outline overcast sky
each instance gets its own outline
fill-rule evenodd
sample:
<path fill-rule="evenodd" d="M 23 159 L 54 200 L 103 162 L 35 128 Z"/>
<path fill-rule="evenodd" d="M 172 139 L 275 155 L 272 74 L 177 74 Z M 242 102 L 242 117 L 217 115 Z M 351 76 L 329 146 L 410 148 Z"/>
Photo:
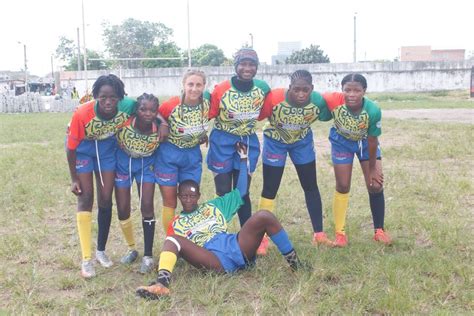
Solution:
<path fill-rule="evenodd" d="M 434 49 L 445 49 L 464 48 L 467 56 L 474 49 L 473 0 L 428 1 L 420 0 L 361 0 L 357 1 L 335 0 L 270 0 L 190 0 L 191 49 L 206 43 L 214 44 L 223 49 L 226 56 L 230 57 L 243 44 L 250 41 L 250 32 L 253 36 L 254 46 L 263 62 L 271 63 L 271 56 L 276 54 L 278 41 L 302 41 L 303 48 L 313 44 L 320 45 L 333 62 L 353 62 L 353 16 L 357 11 L 357 60 L 393 59 L 398 56 L 400 46 L 429 45 Z M 0 21 L 2 48 L 0 52 L 0 70 L 23 70 L 23 47 L 19 42 L 27 44 L 28 67 L 31 74 L 42 75 L 51 72 L 51 56 L 55 51 L 61 34 L 77 41 L 76 28 L 80 27 L 82 46 L 82 23 L 81 0 L 26 0 L 20 1 L 2 1 Z M 187 49 L 186 0 L 140 0 L 126 1 L 84 0 L 86 28 L 86 48 L 104 51 L 101 22 L 106 21 L 116 25 L 129 18 L 163 23 L 174 30 L 173 40 L 183 49 Z M 56 66 L 60 61 L 54 60 Z"/>

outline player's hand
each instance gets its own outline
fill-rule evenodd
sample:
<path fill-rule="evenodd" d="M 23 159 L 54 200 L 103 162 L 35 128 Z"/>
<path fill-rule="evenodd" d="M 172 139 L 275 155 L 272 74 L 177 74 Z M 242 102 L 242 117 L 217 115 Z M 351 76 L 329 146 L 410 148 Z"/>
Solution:
<path fill-rule="evenodd" d="M 201 136 L 199 140 L 199 143 L 200 145 L 205 144 L 207 148 L 208 146 L 208 137 L 206 133 L 205 135 Z"/>
<path fill-rule="evenodd" d="M 246 145 L 240 141 L 236 143 L 236 148 L 237 152 L 239 155 L 241 159 L 247 159 L 247 145 Z"/>
<path fill-rule="evenodd" d="M 167 140 L 169 133 L 169 125 L 165 122 L 161 122 L 161 125 L 160 123 L 158 129 L 159 143 L 164 142 Z"/>
<path fill-rule="evenodd" d="M 82 191 L 79 180 L 76 180 L 72 182 L 71 187 L 71 192 L 75 195 L 77 196 L 82 194 Z"/>
<path fill-rule="evenodd" d="M 380 169 L 376 167 L 376 168 L 370 170 L 370 182 L 369 184 L 371 187 L 378 184 L 381 188 L 383 186 L 384 178 L 383 173 Z"/>

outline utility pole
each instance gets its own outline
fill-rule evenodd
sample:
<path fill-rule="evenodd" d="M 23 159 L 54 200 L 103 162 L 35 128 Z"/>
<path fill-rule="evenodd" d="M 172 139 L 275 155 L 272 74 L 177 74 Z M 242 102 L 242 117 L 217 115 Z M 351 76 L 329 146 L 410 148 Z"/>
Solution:
<path fill-rule="evenodd" d="M 191 58 L 190 37 L 190 22 L 189 5 L 189 0 L 187 0 L 187 19 L 188 37 L 188 67 L 191 68 L 192 64 Z"/>
<path fill-rule="evenodd" d="M 87 64 L 87 58 L 86 39 L 85 27 L 84 8 L 84 0 L 82 0 L 82 21 L 83 33 L 83 37 L 84 57 L 84 64 L 85 84 L 85 90 L 86 96 L 88 93 L 88 83 Z"/>
<path fill-rule="evenodd" d="M 81 70 L 81 58 L 80 41 L 80 36 L 79 27 L 77 27 L 77 46 L 78 52 L 77 59 L 77 71 L 80 72 Z"/>
<path fill-rule="evenodd" d="M 250 39 L 250 48 L 254 49 L 253 48 L 253 34 L 251 33 L 249 33 Z"/>
<path fill-rule="evenodd" d="M 357 62 L 356 49 L 357 45 L 356 47 L 356 22 L 357 12 L 355 12 L 354 15 L 354 40 L 353 57 L 353 62 L 355 63 Z"/>

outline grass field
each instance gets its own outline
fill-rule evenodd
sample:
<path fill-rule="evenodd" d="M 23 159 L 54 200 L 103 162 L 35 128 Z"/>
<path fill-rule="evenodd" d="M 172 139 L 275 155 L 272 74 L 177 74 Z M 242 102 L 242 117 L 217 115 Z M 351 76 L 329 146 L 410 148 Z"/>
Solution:
<path fill-rule="evenodd" d="M 314 271 L 291 274 L 275 247 L 251 269 L 231 276 L 201 273 L 180 260 L 175 271 L 172 287 L 172 298 L 149 302 L 137 299 L 134 294 L 135 287 L 150 282 L 154 275 L 143 276 L 137 273 L 139 263 L 127 267 L 117 264 L 106 270 L 97 266 L 98 276 L 88 282 L 79 277 L 80 254 L 75 222 L 75 198 L 69 191 L 69 179 L 63 144 L 65 128 L 71 114 L 43 114 L 0 115 L 0 177 L 3 183 L 0 193 L 0 314 L 56 314 L 99 313 L 122 314 L 328 314 L 474 314 L 473 234 L 474 226 L 474 125 L 391 119 L 384 120 L 383 134 L 380 139 L 384 156 L 385 192 L 387 210 L 386 227 L 394 239 L 394 244 L 388 248 L 371 241 L 373 232 L 367 194 L 359 165 L 354 166 L 347 230 L 350 244 L 346 249 L 317 248 L 311 245 L 311 225 L 294 167 L 288 164 L 277 200 L 277 216 L 281 219 L 301 257 L 314 265 Z M 326 231 L 332 236 L 334 232 L 330 206 L 334 185 L 327 138 L 329 123 L 314 125 L 318 155 L 318 181 L 323 201 Z M 388 101 L 389 97 L 380 94 L 382 108 L 393 108 L 394 103 L 413 108 L 438 107 L 430 98 L 459 100 L 460 107 L 473 106 L 461 95 L 434 96 L 422 94 L 421 99 Z M 126 249 L 115 215 L 107 248 L 112 259 L 117 262 Z M 209 171 L 204 167 L 203 182 L 203 198 L 213 197 L 213 182 Z M 262 182 L 260 165 L 255 175 L 251 190 L 255 210 Z M 141 228 L 139 211 L 133 213 L 136 239 L 141 253 Z M 157 259 L 163 238 L 162 224 L 158 222 L 154 253 Z M 155 206 L 158 219 L 161 202 L 157 195 Z M 232 231 L 238 230 L 238 224 L 233 222 Z"/>

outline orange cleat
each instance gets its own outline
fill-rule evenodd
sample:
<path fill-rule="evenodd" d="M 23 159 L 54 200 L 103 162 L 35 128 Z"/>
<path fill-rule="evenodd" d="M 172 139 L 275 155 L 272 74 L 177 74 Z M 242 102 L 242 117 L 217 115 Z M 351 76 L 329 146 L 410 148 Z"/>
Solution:
<path fill-rule="evenodd" d="M 269 244 L 269 239 L 267 235 L 265 234 L 257 250 L 256 254 L 260 256 L 264 256 L 267 255 L 267 252 Z"/>
<path fill-rule="evenodd" d="M 346 247 L 348 243 L 348 239 L 345 233 L 338 233 L 337 231 L 336 236 L 334 243 L 334 246 L 337 247 Z"/>
<path fill-rule="evenodd" d="M 378 229 L 376 229 L 375 232 L 373 239 L 378 242 L 380 242 L 386 245 L 390 245 L 392 241 L 391 237 L 382 229 L 380 228 Z"/>
<path fill-rule="evenodd" d="M 137 295 L 142 298 L 155 300 L 169 296 L 170 292 L 169 288 L 166 287 L 160 283 L 155 283 L 148 286 L 142 286 L 137 289 L 136 292 Z"/>
<path fill-rule="evenodd" d="M 312 243 L 315 245 L 323 245 L 331 247 L 334 247 L 334 242 L 328 239 L 326 233 L 322 232 L 315 232 L 313 236 L 313 238 Z"/>

